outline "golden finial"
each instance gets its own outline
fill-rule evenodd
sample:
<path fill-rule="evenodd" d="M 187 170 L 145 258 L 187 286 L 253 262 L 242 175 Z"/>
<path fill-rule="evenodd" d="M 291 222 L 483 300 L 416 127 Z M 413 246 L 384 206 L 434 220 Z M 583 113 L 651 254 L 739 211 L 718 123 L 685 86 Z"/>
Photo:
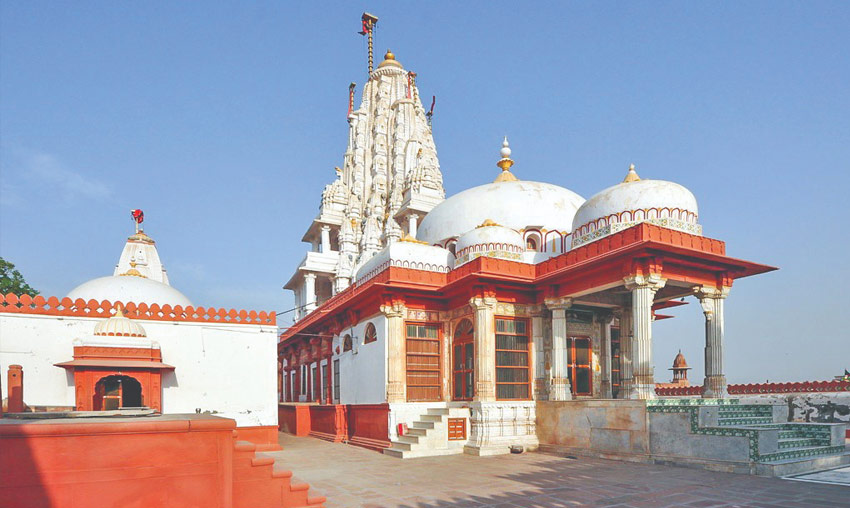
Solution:
<path fill-rule="evenodd" d="M 413 243 L 414 243 L 426 245 L 429 245 L 428 242 L 418 240 L 415 238 L 409 233 L 408 233 L 398 241 L 402 242 Z"/>
<path fill-rule="evenodd" d="M 628 183 L 637 181 L 641 180 L 637 173 L 636 173 L 634 164 L 630 164 L 628 173 L 622 183 Z"/>
<path fill-rule="evenodd" d="M 496 226 L 500 226 L 500 224 L 496 223 L 496 222 L 490 219 L 486 219 L 485 221 L 476 227 L 476 229 L 486 227 Z"/>
<path fill-rule="evenodd" d="M 497 166 L 502 169 L 502 173 L 494 180 L 494 183 L 498 182 L 515 181 L 519 180 L 509 171 L 515 162 L 510 158 L 511 152 L 507 138 L 505 136 L 500 153 L 502 157 L 497 163 Z"/>
<path fill-rule="evenodd" d="M 117 305 L 116 303 L 116 312 L 114 316 L 119 317 L 126 317 L 124 309 L 122 304 L 118 303 Z"/>
<path fill-rule="evenodd" d="M 395 59 L 395 55 L 388 49 L 385 55 L 384 60 L 378 66 L 379 69 L 384 67 L 391 66 L 401 68 L 403 67 L 402 64 Z"/>

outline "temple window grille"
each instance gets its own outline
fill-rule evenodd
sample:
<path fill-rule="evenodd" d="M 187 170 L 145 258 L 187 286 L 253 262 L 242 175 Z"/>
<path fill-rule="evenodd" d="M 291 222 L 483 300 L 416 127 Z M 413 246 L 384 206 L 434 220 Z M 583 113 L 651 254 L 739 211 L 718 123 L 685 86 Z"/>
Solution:
<path fill-rule="evenodd" d="M 496 400 L 526 400 L 530 399 L 529 344 L 529 328 L 527 319 L 507 318 L 496 318 Z"/>
<path fill-rule="evenodd" d="M 408 402 L 419 401 L 441 401 L 441 387 L 440 336 L 441 325 L 437 324 L 413 323 L 407 322 L 406 327 L 406 344 L 407 398 Z"/>

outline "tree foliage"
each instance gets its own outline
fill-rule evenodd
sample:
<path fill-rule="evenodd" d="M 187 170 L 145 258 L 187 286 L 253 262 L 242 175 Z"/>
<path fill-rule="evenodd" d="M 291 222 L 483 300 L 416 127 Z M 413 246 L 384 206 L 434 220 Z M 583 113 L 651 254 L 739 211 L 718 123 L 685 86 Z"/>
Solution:
<path fill-rule="evenodd" d="M 0 257 L 0 294 L 5 295 L 11 293 L 19 296 L 25 294 L 32 296 L 36 295 L 40 292 L 28 285 L 21 273 L 16 269 L 14 264 Z"/>

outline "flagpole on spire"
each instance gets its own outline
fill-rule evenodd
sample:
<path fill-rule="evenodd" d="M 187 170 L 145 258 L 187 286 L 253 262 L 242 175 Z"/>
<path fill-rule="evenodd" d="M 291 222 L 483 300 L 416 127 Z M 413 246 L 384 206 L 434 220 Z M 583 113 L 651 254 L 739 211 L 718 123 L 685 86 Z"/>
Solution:
<path fill-rule="evenodd" d="M 362 25 L 362 30 L 359 34 L 368 36 L 368 68 L 370 75 L 373 70 L 373 31 L 378 21 L 377 17 L 367 12 L 364 12 L 361 17 Z"/>

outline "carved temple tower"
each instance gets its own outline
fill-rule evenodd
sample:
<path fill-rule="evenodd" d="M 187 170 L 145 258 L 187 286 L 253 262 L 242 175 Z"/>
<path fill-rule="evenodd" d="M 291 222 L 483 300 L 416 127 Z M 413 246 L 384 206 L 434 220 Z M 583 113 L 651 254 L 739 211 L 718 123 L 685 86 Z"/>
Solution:
<path fill-rule="evenodd" d="M 310 243 L 312 247 L 284 288 L 295 292 L 296 320 L 303 317 L 324 301 L 351 284 L 357 269 L 381 249 L 408 234 L 415 237 L 418 221 L 446 197 L 428 116 L 421 102 L 415 80 L 417 74 L 406 70 L 388 50 L 384 59 L 371 73 L 364 87 L 360 107 L 353 110 L 354 83 L 350 88 L 349 111 L 349 138 L 341 169 L 335 167 L 336 179 L 323 190 L 319 212 L 301 240 Z"/>

